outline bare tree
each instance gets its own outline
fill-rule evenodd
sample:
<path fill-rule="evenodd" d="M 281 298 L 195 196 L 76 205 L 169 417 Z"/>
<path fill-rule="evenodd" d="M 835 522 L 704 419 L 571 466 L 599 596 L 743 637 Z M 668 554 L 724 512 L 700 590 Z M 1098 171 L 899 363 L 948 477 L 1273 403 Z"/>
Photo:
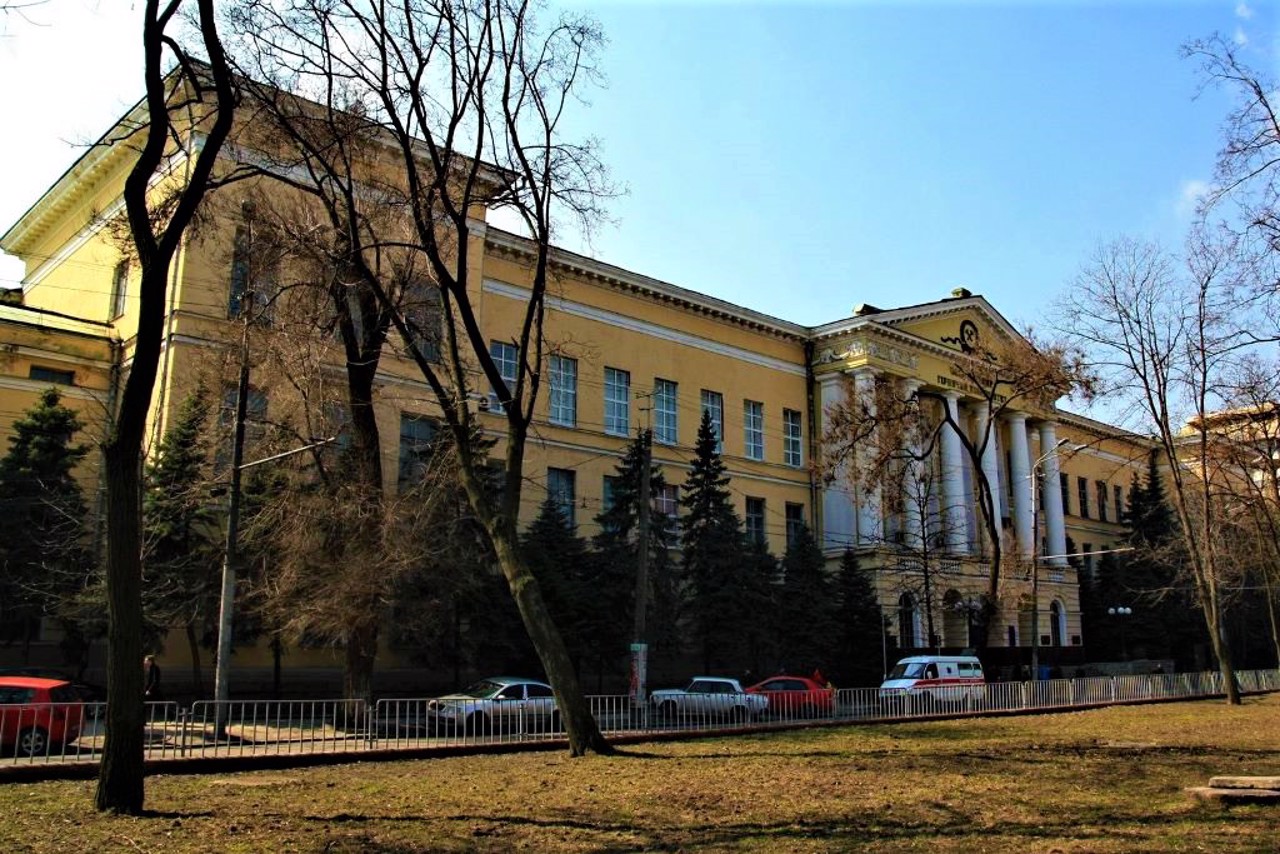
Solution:
<path fill-rule="evenodd" d="M 998 484 L 992 484 L 983 469 L 982 460 L 993 445 L 1001 414 L 1014 410 L 1040 410 L 1051 408 L 1058 398 L 1073 392 L 1085 397 L 1092 393 L 1093 379 L 1075 348 L 1060 344 L 1037 343 L 1029 330 L 1026 338 L 1002 339 L 991 344 L 973 341 L 968 352 L 956 355 L 950 370 L 957 383 L 975 397 L 987 417 L 980 419 L 980 429 L 972 432 L 958 422 L 941 391 L 919 389 L 906 396 L 891 382 L 876 382 L 874 406 L 860 398 L 851 380 L 843 400 L 825 411 L 823 468 L 834 478 L 839 472 L 856 486 L 887 488 L 890 494 L 907 495 L 912 491 L 910 473 L 918 472 L 938 454 L 944 431 L 954 432 L 973 471 L 979 521 L 985 534 L 983 555 L 987 565 L 985 600 L 975 620 L 979 636 L 987 637 L 1002 596 L 1002 579 L 1008 571 L 1001 517 L 996 499 Z M 912 511 L 911 502 L 905 502 L 904 509 Z"/>
<path fill-rule="evenodd" d="M 107 504 L 108 707 L 106 733 L 95 802 L 98 809 L 138 815 L 144 803 L 141 554 L 141 477 L 144 434 L 158 368 L 170 265 L 210 183 L 218 154 L 231 129 L 236 99 L 232 75 L 223 53 L 216 26 L 213 0 L 196 0 L 196 20 L 207 65 L 195 65 L 192 54 L 170 33 L 184 0 L 147 0 L 144 8 L 143 43 L 147 122 L 137 136 L 116 144 L 142 143 L 137 159 L 125 182 L 124 197 L 134 250 L 141 269 L 138 330 L 118 415 L 104 446 Z M 191 165 L 185 182 L 172 193 L 155 193 L 151 182 L 165 174 L 172 159 L 186 157 Z M 190 109 L 205 117 L 196 128 L 183 125 L 175 119 Z M 166 76 L 163 66 L 167 57 L 177 60 L 178 67 Z"/>
<path fill-rule="evenodd" d="M 391 311 L 391 323 L 427 383 L 447 429 L 452 432 L 468 499 L 488 537 L 560 704 L 573 754 L 609 750 L 582 695 L 576 673 L 521 550 L 517 529 L 524 474 L 524 451 L 541 383 L 545 351 L 545 296 L 553 280 L 552 235 L 557 215 L 590 224 L 608 187 L 593 145 L 562 141 L 562 118 L 582 83 L 595 73 L 591 62 L 602 37 L 593 20 L 564 16 L 543 30 L 530 3 L 518 2 L 468 3 L 449 0 L 393 7 L 361 0 L 278 5 L 261 0 L 244 0 L 233 7 L 240 62 L 260 112 L 266 132 L 254 146 L 275 177 L 318 203 L 351 274 Z M 475 218 L 495 206 L 513 211 L 528 234 L 515 251 L 525 272 L 523 311 L 514 328 L 485 330 L 481 325 L 477 302 L 482 284 L 474 263 L 483 251 Z M 489 388 L 497 395 L 505 420 L 503 488 L 496 494 L 485 487 L 487 467 L 468 441 L 478 425 L 467 400 Z M 397 269 L 422 269 L 426 284 L 437 292 L 443 323 L 438 355 L 423 350 L 413 317 L 396 305 Z M 490 352 L 491 335 L 515 349 L 514 372 L 504 372 Z"/>
<path fill-rule="evenodd" d="M 1232 266 L 1234 246 L 1230 240 L 1214 242 L 1198 231 L 1189 242 L 1187 256 L 1180 260 L 1152 244 L 1124 238 L 1097 250 L 1057 309 L 1063 329 L 1083 342 L 1104 380 L 1108 401 L 1125 404 L 1137 430 L 1153 434 L 1169 472 L 1168 493 L 1180 528 L 1189 574 L 1232 703 L 1240 702 L 1231 656 L 1225 638 L 1224 587 L 1233 572 L 1221 549 L 1217 474 L 1210 414 L 1223 404 L 1224 378 L 1250 341 L 1238 298 L 1240 271 Z"/>

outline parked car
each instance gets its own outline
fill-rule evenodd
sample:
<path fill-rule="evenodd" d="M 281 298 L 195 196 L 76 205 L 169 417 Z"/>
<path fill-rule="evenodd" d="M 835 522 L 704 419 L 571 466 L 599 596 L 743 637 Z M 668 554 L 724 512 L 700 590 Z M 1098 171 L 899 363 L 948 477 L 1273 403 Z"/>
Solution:
<path fill-rule="evenodd" d="M 789 718 L 831 716 L 834 708 L 835 687 L 822 684 L 809 677 L 784 675 L 777 675 L 747 688 L 746 693 L 764 696 L 767 700 L 769 713 L 775 716 Z"/>
<path fill-rule="evenodd" d="M 686 688 L 680 689 L 663 689 L 652 692 L 650 699 L 653 709 L 660 718 L 671 720 L 686 716 L 721 716 L 737 721 L 746 721 L 763 715 L 768 707 L 768 699 L 763 695 L 746 693 L 737 679 L 704 676 L 693 678 Z"/>
<path fill-rule="evenodd" d="M 428 713 L 436 723 L 466 734 L 483 735 L 523 732 L 553 732 L 559 729 L 559 713 L 551 686 L 541 681 L 516 677 L 491 677 L 477 682 L 462 691 L 432 700 L 427 705 Z"/>
<path fill-rule="evenodd" d="M 53 747 L 61 748 L 78 737 L 82 719 L 82 708 L 79 697 L 68 681 L 25 676 L 2 676 L 0 680 L 0 756 L 18 755 L 32 757 L 47 755 Z"/>

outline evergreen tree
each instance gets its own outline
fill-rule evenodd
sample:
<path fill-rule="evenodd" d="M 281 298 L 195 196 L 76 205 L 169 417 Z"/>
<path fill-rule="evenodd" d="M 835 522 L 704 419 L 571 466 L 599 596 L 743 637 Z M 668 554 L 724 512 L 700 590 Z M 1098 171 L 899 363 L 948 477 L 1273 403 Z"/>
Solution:
<path fill-rule="evenodd" d="M 1154 454 L 1149 457 L 1145 476 L 1141 482 L 1135 477 L 1129 503 L 1122 515 L 1122 521 L 1128 529 L 1124 542 L 1134 550 L 1098 567 L 1096 621 L 1103 625 L 1102 634 L 1113 657 L 1146 658 L 1175 657 L 1182 668 L 1193 664 L 1195 646 L 1203 640 L 1202 622 L 1189 591 L 1183 589 L 1180 567 L 1183 557 L 1172 511 L 1166 500 L 1161 472 Z M 1132 615 L 1119 616 L 1106 613 L 1109 608 L 1118 606 L 1132 607 Z"/>
<path fill-rule="evenodd" d="M 181 405 L 173 424 L 167 429 L 146 474 L 146 492 L 144 496 L 144 615 L 148 631 L 158 639 L 168 627 L 181 626 L 185 629 L 192 662 L 192 678 L 197 694 L 201 694 L 200 644 L 211 635 L 216 624 L 220 593 L 220 572 L 223 550 L 217 516 L 208 498 L 210 457 L 205 432 L 210 413 L 208 392 L 199 386 Z"/>
<path fill-rule="evenodd" d="M 793 673 L 807 674 L 817 669 L 830 674 L 836 651 L 837 601 L 833 595 L 833 585 L 826 571 L 823 552 L 808 528 L 804 525 L 793 539 L 782 563 L 783 574 L 775 615 L 780 658 Z"/>
<path fill-rule="evenodd" d="M 582 663 L 600 641 L 591 635 L 592 623 L 590 612 L 596 605 L 599 590 L 592 584 L 594 556 L 590 554 L 584 541 L 576 535 L 570 522 L 552 498 L 548 497 L 521 540 L 530 568 L 537 580 L 549 612 L 562 634 L 577 669 L 581 671 Z"/>
<path fill-rule="evenodd" d="M 724 464 L 717 450 L 717 439 L 708 413 L 704 411 L 698 431 L 694 457 L 681 500 L 685 513 L 682 519 L 682 570 L 689 592 L 689 615 L 706 673 L 718 668 L 744 669 L 748 653 L 744 631 L 749 621 L 760 619 L 760 615 L 748 612 L 744 602 L 744 579 L 749 577 L 741 523 L 732 506 Z"/>
<path fill-rule="evenodd" d="M 92 566 L 84 543 L 86 507 L 82 492 L 71 473 L 88 452 L 87 446 L 71 444 L 73 436 L 83 428 L 75 413 L 61 404 L 59 391 L 52 387 L 41 394 L 38 402 L 13 424 L 9 452 L 0 462 L 0 622 L 7 642 L 22 641 L 25 655 L 42 618 L 56 618 L 72 640 L 80 640 L 64 651 L 81 658 L 86 651 L 81 632 L 72 618 L 74 599 L 88 583 Z"/>
<path fill-rule="evenodd" d="M 768 616 L 776 614 L 779 596 L 779 562 L 769 551 L 765 540 L 744 536 L 742 547 L 745 559 L 739 576 L 735 583 L 738 588 L 738 610 L 742 615 L 737 626 L 745 641 L 745 656 L 743 660 L 749 682 L 757 681 L 751 674 L 764 675 L 769 663 L 791 666 L 791 660 L 780 657 L 780 647 L 775 620 Z"/>
<path fill-rule="evenodd" d="M 601 529 L 593 541 L 599 557 L 597 593 L 606 598 L 595 611 L 599 623 L 597 636 L 612 640 L 615 627 L 623 630 L 621 647 L 624 652 L 634 621 L 634 590 L 639 558 L 638 530 L 641 486 L 641 466 L 653 437 L 646 429 L 630 443 L 612 478 L 609 505 L 595 518 Z M 679 589 L 670 552 L 672 541 L 672 519 L 654 509 L 651 501 L 648 552 L 649 599 L 646 614 L 646 641 L 650 648 L 650 667 L 656 659 L 671 660 L 679 653 Z M 667 488 L 661 465 L 650 462 L 650 496 L 659 495 Z"/>
<path fill-rule="evenodd" d="M 851 550 L 846 550 L 842 556 L 835 590 L 838 650 L 835 662 L 827 673 L 838 684 L 844 686 L 868 686 L 880 684 L 884 670 L 885 640 L 884 618 L 870 575 L 860 568 L 856 554 Z"/>

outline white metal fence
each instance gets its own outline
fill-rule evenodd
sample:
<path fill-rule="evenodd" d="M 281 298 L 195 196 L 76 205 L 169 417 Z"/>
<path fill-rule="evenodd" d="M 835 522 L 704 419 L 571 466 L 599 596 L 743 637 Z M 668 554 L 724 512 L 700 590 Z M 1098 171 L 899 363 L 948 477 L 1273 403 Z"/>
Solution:
<path fill-rule="evenodd" d="M 433 698 L 381 700 L 372 706 L 357 700 L 196 702 L 187 710 L 174 703 L 146 703 L 144 735 L 147 759 L 277 756 L 408 750 L 538 742 L 565 738 L 559 712 L 545 700 L 451 702 L 448 708 Z M 658 733 L 748 731 L 818 722 L 886 721 L 926 717 L 978 715 L 1205 697 L 1223 693 L 1220 673 L 1200 673 L 1099 677 L 1028 682 L 990 683 L 959 696 L 934 696 L 925 692 L 883 696 L 877 688 L 843 689 L 817 698 L 775 703 L 761 712 L 744 712 L 737 707 L 718 714 L 694 703 L 674 713 L 647 705 L 635 707 L 626 695 L 589 696 L 591 710 L 605 736 L 642 736 Z M 48 703 L 0 706 L 0 766 L 39 763 L 94 763 L 100 760 L 105 732 L 105 703 Z M 1246 693 L 1280 691 L 1280 670 L 1237 672 L 1240 689 Z"/>

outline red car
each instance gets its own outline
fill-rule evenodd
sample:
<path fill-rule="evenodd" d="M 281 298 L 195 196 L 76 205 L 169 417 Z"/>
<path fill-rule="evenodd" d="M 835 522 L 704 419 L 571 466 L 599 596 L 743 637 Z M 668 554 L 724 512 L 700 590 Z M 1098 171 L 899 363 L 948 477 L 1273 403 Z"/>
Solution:
<path fill-rule="evenodd" d="M 33 677 L 5 676 L 0 678 L 0 757 L 24 756 L 35 757 L 49 754 L 52 746 L 60 748 L 79 736 L 83 708 L 80 697 L 70 683 L 60 680 Z"/>
<path fill-rule="evenodd" d="M 822 684 L 809 677 L 784 675 L 777 675 L 745 689 L 747 693 L 763 695 L 768 698 L 768 712 L 772 715 L 786 718 L 829 716 L 833 713 L 836 688 Z"/>

